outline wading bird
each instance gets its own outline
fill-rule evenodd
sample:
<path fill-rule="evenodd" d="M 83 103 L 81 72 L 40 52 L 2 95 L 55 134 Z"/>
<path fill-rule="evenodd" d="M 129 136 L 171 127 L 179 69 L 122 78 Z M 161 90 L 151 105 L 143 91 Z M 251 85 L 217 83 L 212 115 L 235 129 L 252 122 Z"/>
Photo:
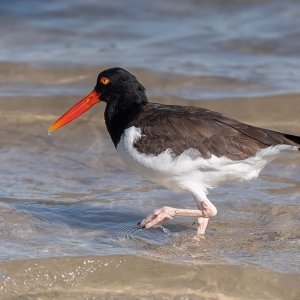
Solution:
<path fill-rule="evenodd" d="M 107 129 L 120 157 L 128 168 L 149 180 L 162 186 L 176 193 L 183 193 L 192 195 L 196 202 L 198 209 L 193 210 L 169 207 L 165 207 L 155 210 L 137 225 L 147 228 L 156 227 L 177 216 L 189 216 L 198 218 L 198 234 L 204 234 L 208 223 L 209 218 L 217 215 L 217 210 L 207 197 L 208 190 L 224 183 L 240 182 L 256 178 L 264 167 L 281 153 L 288 151 L 299 151 L 300 143 L 300 137 L 252 126 L 235 120 L 220 113 L 197 107 L 173 105 L 166 105 L 148 102 L 145 89 L 133 75 L 121 68 L 111 68 L 100 73 L 93 91 L 62 116 L 49 128 L 49 132 L 53 131 L 77 118 L 95 104 L 101 101 L 107 103 L 104 116 Z"/>

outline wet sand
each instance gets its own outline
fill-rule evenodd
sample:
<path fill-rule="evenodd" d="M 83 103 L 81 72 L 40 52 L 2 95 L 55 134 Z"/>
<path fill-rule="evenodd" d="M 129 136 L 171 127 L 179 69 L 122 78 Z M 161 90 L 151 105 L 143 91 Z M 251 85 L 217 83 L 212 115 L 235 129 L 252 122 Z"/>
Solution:
<path fill-rule="evenodd" d="M 52 258 L 45 260 L 29 260 L 19 265 L 20 262 L 8 262 L 3 265 L 8 272 L 5 284 L 1 286 L 2 291 L 9 291 L 13 290 L 16 295 L 23 295 L 14 297 L 8 292 L 2 299 L 64 299 L 233 299 L 299 299 L 300 295 L 298 288 L 300 278 L 300 274 L 284 274 L 272 272 L 249 266 L 203 265 L 172 264 L 130 255 L 114 255 L 109 257 L 101 257 L 97 256 L 81 257 Z"/>

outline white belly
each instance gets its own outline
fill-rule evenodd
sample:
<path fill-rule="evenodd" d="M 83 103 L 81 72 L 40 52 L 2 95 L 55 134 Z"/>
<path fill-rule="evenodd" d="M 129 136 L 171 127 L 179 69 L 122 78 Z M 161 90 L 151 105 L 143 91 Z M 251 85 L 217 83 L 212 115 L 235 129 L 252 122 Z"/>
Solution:
<path fill-rule="evenodd" d="M 140 128 L 131 127 L 125 130 L 117 146 L 117 150 L 121 158 L 128 168 L 151 181 L 161 185 L 177 193 L 188 193 L 202 195 L 206 194 L 208 189 L 215 187 L 222 183 L 239 182 L 256 178 L 261 170 L 271 161 L 278 156 L 281 152 L 291 150 L 299 149 L 288 145 L 278 145 L 261 150 L 254 156 L 242 161 L 234 161 L 225 157 L 220 158 L 213 156 L 209 159 L 204 159 L 196 149 L 188 149 L 179 156 L 175 158 L 170 149 L 168 149 L 157 156 L 144 154 L 137 151 L 134 147 L 134 143 L 142 137 Z"/>

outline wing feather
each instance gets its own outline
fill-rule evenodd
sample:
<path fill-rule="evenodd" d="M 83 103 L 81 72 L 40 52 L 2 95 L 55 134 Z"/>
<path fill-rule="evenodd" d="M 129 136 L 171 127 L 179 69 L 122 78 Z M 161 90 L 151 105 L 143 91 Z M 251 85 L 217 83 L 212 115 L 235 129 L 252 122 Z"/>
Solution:
<path fill-rule="evenodd" d="M 256 154 L 260 150 L 270 146 L 279 144 L 298 145 L 290 140 L 282 133 L 256 127 L 237 121 L 219 113 L 197 107 L 164 105 L 153 103 L 148 103 L 136 118 L 129 124 L 127 128 L 134 126 L 142 129 L 142 138 L 137 141 L 135 146 L 139 152 L 157 155 L 170 148 L 176 156 L 191 148 L 199 151 L 203 158 L 209 159 L 213 155 L 220 157 L 224 156 L 234 160 L 243 160 Z"/>

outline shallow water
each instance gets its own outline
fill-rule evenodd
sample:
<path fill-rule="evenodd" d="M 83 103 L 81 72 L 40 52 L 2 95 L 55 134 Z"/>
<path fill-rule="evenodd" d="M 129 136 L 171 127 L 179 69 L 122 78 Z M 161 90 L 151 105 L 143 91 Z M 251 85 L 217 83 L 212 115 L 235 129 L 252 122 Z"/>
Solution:
<path fill-rule="evenodd" d="M 257 181 L 222 186 L 210 193 L 210 198 L 218 208 L 219 214 L 211 219 L 205 239 L 196 239 L 195 218 L 176 218 L 158 229 L 142 230 L 136 224 L 153 210 L 164 205 L 195 208 L 194 200 L 189 196 L 173 194 L 127 170 L 119 158 L 107 134 L 101 116 L 104 108 L 100 105 L 77 121 L 48 136 L 47 129 L 61 109 L 60 98 L 44 98 L 24 100 L 23 111 L 13 110 L 7 106 L 1 114 L 2 125 L 0 130 L 1 142 L 0 262 L 1 275 L 0 292 L 10 297 L 20 295 L 28 297 L 52 297 L 76 299 L 98 299 L 143 297 L 160 299 L 171 298 L 176 294 L 179 299 L 203 297 L 214 299 L 253 299 L 258 295 L 264 295 L 265 299 L 297 299 L 299 295 L 298 285 L 300 277 L 300 208 L 299 204 L 300 182 L 300 164 L 298 155 L 285 155 L 267 167 Z M 15 98 L 3 98 L 13 107 L 19 107 L 22 100 Z M 246 290 L 246 284 L 257 286 L 252 294 Z M 126 266 L 121 276 L 118 267 L 126 260 Z M 63 98 L 64 105 L 70 106 L 72 98 Z M 157 274 L 159 269 L 163 275 L 158 285 Z M 289 129 L 297 132 L 300 124 Z M 232 103 L 228 100 L 228 106 L 234 107 L 237 100 Z M 108 269 L 113 281 L 106 278 Z M 241 273 L 244 277 L 244 283 L 240 283 Z M 146 292 L 143 286 L 147 283 L 149 287 Z M 260 100 L 274 102 L 273 98 Z M 215 106 L 222 102 L 213 101 Z M 110 262 L 109 268 L 103 267 Z M 36 103 L 33 110 L 31 103 Z M 171 286 L 179 287 L 176 291 Z"/>
<path fill-rule="evenodd" d="M 113 66 L 134 67 L 181 76 L 201 77 L 200 83 L 195 77 L 174 87 L 164 83 L 164 92 L 190 99 L 272 94 L 291 92 L 299 92 L 299 67 L 300 3 L 296 1 L 247 1 L 247 3 L 239 1 L 196 1 L 158 0 L 143 2 L 137 0 L 123 1 L 100 1 L 92 0 L 84 1 L 74 0 L 53 1 L 15 0 L 14 5 L 1 1 L 0 6 L 0 35 L 0 56 L 2 61 L 32 64 L 43 69 L 44 65 L 68 69 L 77 67 L 100 66 Z M 90 71 L 63 78 L 63 89 L 57 77 L 49 81 L 50 73 L 39 70 L 41 77 L 31 80 L 31 71 L 23 82 L 19 75 L 26 66 L 20 64 L 9 73 L 15 75 L 6 82 L 1 92 L 5 94 L 25 93 L 44 94 L 80 92 L 80 86 Z M 154 85 L 152 92 L 161 94 L 161 88 Z"/>
<path fill-rule="evenodd" d="M 209 196 L 218 209 L 218 215 L 210 220 L 205 240 L 196 238 L 195 218 L 177 218 L 156 229 L 142 230 L 136 224 L 155 209 L 166 205 L 184 208 L 195 208 L 194 199 L 185 195 L 175 195 L 127 170 L 118 156 L 108 135 L 102 118 L 104 103 L 99 104 L 79 119 L 49 136 L 46 129 L 64 112 L 92 89 L 97 74 L 106 67 L 120 65 L 132 71 L 147 88 L 151 101 L 198 105 L 222 112 L 246 122 L 295 134 L 300 133 L 300 116 L 299 94 L 287 95 L 282 93 L 299 92 L 299 47 L 298 43 L 300 6 L 298 2 L 254 1 L 244 4 L 236 1 L 175 1 L 127 2 L 65 1 L 57 2 L 19 1 L 13 6 L 0 2 L 0 58 L 0 171 L 0 299 L 261 299 L 300 299 L 299 285 L 300 279 L 300 155 L 286 154 L 267 166 L 257 180 L 239 184 L 225 185 L 213 190 Z"/>

